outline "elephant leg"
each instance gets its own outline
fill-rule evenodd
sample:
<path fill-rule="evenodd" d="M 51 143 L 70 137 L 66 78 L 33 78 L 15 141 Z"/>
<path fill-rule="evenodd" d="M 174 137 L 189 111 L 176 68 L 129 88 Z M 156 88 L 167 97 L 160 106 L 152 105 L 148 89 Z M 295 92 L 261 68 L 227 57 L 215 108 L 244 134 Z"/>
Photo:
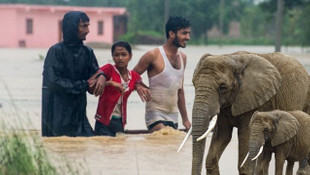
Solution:
<path fill-rule="evenodd" d="M 239 174 L 242 175 L 249 175 L 250 173 L 249 162 L 247 162 L 244 166 L 240 167 L 241 164 L 244 159 L 248 153 L 249 147 L 249 131 L 248 124 L 249 126 L 250 117 L 246 116 L 241 116 L 243 117 L 238 117 L 240 118 L 240 122 L 238 126 L 238 139 L 239 145 L 238 149 L 239 153 L 238 166 Z"/>
<path fill-rule="evenodd" d="M 220 157 L 230 141 L 232 136 L 232 131 L 233 127 L 228 125 L 228 121 L 224 118 L 226 117 L 221 117 L 219 116 L 216 127 L 212 136 L 212 138 L 209 149 L 206 161 L 206 164 L 207 174 L 216 175 L 220 174 L 219 173 L 219 166 L 218 164 Z"/>
<path fill-rule="evenodd" d="M 294 163 L 293 161 L 287 161 L 286 174 L 287 175 L 293 175 L 293 171 Z"/>
<path fill-rule="evenodd" d="M 263 154 L 259 157 L 257 165 L 256 174 L 263 175 L 268 175 L 269 165 L 272 155 L 272 152 L 266 151 L 264 150 Z"/>
<path fill-rule="evenodd" d="M 304 159 L 304 160 L 299 161 L 299 168 L 296 174 L 299 175 L 310 175 L 310 171 L 309 160 Z"/>
<path fill-rule="evenodd" d="M 263 173 L 264 175 L 268 175 L 268 174 L 269 170 L 268 172 L 269 168 L 269 164 L 271 159 L 271 155 L 273 154 L 270 153 L 269 159 L 266 160 L 265 165 L 263 169 Z"/>
<path fill-rule="evenodd" d="M 305 168 L 308 164 L 307 159 L 306 159 L 299 161 L 299 169 Z"/>
<path fill-rule="evenodd" d="M 275 175 L 282 175 L 283 171 L 283 166 L 285 161 L 285 157 L 284 156 L 280 156 L 276 154 L 275 157 L 275 165 L 276 163 L 275 171 Z"/>

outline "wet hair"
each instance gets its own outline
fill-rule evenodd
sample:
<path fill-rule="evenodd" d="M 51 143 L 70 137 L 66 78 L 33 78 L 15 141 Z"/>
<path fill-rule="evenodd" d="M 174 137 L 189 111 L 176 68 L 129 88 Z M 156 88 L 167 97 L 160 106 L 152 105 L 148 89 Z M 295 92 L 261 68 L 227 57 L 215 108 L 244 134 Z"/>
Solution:
<path fill-rule="evenodd" d="M 132 52 L 132 51 L 131 47 L 129 43 L 125 41 L 118 41 L 116 42 L 112 45 L 111 50 L 112 55 L 113 55 L 113 51 L 114 53 L 116 47 L 124 47 L 128 52 L 130 55 Z"/>
<path fill-rule="evenodd" d="M 172 16 L 174 17 L 170 17 L 167 22 L 165 27 L 166 35 L 167 40 L 169 37 L 169 31 L 173 31 L 175 33 L 179 30 L 181 29 L 190 27 L 191 25 L 189 20 L 185 18 L 178 16 Z"/>

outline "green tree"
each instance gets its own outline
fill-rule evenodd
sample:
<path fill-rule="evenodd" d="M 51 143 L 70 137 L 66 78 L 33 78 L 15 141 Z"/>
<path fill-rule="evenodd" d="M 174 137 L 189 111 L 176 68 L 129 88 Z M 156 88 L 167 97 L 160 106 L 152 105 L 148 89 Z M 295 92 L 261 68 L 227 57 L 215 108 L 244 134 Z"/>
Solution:
<path fill-rule="evenodd" d="M 296 22 L 296 25 L 290 27 L 295 27 L 295 30 L 298 30 L 294 33 L 296 33 L 299 43 L 300 41 L 301 46 L 309 46 L 310 44 L 310 21 L 308 20 L 310 16 L 310 4 L 309 2 L 305 4 L 306 5 L 300 8 L 303 10 L 299 11 L 299 13 L 298 18 Z"/>
<path fill-rule="evenodd" d="M 131 1 L 127 1 L 126 7 L 129 12 L 129 21 L 130 21 L 128 25 L 129 31 L 136 33 L 140 30 L 149 31 L 147 30 L 152 30 L 160 33 L 163 31 L 164 11 L 164 0 L 149 1 L 139 0 L 129 0 Z"/>
<path fill-rule="evenodd" d="M 309 39 L 310 35 L 310 24 L 309 20 L 307 20 L 310 16 L 309 10 L 310 2 L 309 0 L 293 0 L 295 1 L 288 0 L 284 0 L 285 5 L 284 16 L 283 36 L 283 40 L 284 44 L 289 45 L 300 45 L 304 46 L 306 45 L 310 45 Z M 277 0 L 268 0 L 260 4 L 260 6 L 263 11 L 263 12 L 268 13 L 271 18 L 274 18 L 274 16 L 276 8 L 277 3 L 276 5 Z"/>
<path fill-rule="evenodd" d="M 249 6 L 244 8 L 244 14 L 240 21 L 241 34 L 245 37 L 251 37 L 255 38 L 264 37 L 268 37 L 268 27 L 270 22 L 266 20 L 267 16 L 265 12 L 264 14 L 262 10 L 260 7 L 256 6 Z"/>

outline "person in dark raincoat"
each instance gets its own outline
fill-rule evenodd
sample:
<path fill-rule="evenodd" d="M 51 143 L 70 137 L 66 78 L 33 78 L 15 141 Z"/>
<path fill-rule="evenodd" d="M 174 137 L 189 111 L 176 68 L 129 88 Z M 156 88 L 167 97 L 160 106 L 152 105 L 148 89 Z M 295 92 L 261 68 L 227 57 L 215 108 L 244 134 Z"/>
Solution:
<path fill-rule="evenodd" d="M 45 59 L 43 70 L 42 103 L 42 136 L 93 136 L 93 130 L 86 115 L 87 96 L 86 95 L 89 86 L 94 88 L 93 94 L 97 96 L 103 93 L 105 82 L 104 74 L 100 71 L 97 60 L 92 49 L 84 45 L 83 42 L 89 32 L 89 18 L 84 12 L 74 11 L 70 11 L 64 15 L 62 25 L 63 37 L 63 41 L 52 46 L 49 50 Z M 89 78 L 94 76 L 97 78 L 90 83 Z"/>

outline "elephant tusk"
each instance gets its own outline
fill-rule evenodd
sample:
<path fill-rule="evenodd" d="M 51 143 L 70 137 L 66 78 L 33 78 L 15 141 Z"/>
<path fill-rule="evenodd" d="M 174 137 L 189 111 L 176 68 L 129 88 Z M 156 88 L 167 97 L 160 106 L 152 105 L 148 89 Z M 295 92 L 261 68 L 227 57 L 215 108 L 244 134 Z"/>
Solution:
<path fill-rule="evenodd" d="M 253 161 L 257 159 L 259 157 L 263 150 L 263 146 L 261 146 L 259 151 L 258 154 L 251 160 Z"/>
<path fill-rule="evenodd" d="M 177 152 L 179 152 L 182 148 L 188 139 L 192 132 L 192 126 L 191 126 L 187 134 L 183 140 L 183 141 L 180 146 Z"/>
<path fill-rule="evenodd" d="M 248 152 L 241 165 L 240 164 L 240 169 L 242 167 L 248 158 L 249 156 L 249 152 Z"/>
<path fill-rule="evenodd" d="M 215 126 L 217 121 L 217 115 L 215 115 L 210 122 L 209 127 L 209 128 L 203 135 L 198 138 L 197 137 L 197 141 L 200 141 L 208 136 L 208 135 L 212 130 Z"/>

